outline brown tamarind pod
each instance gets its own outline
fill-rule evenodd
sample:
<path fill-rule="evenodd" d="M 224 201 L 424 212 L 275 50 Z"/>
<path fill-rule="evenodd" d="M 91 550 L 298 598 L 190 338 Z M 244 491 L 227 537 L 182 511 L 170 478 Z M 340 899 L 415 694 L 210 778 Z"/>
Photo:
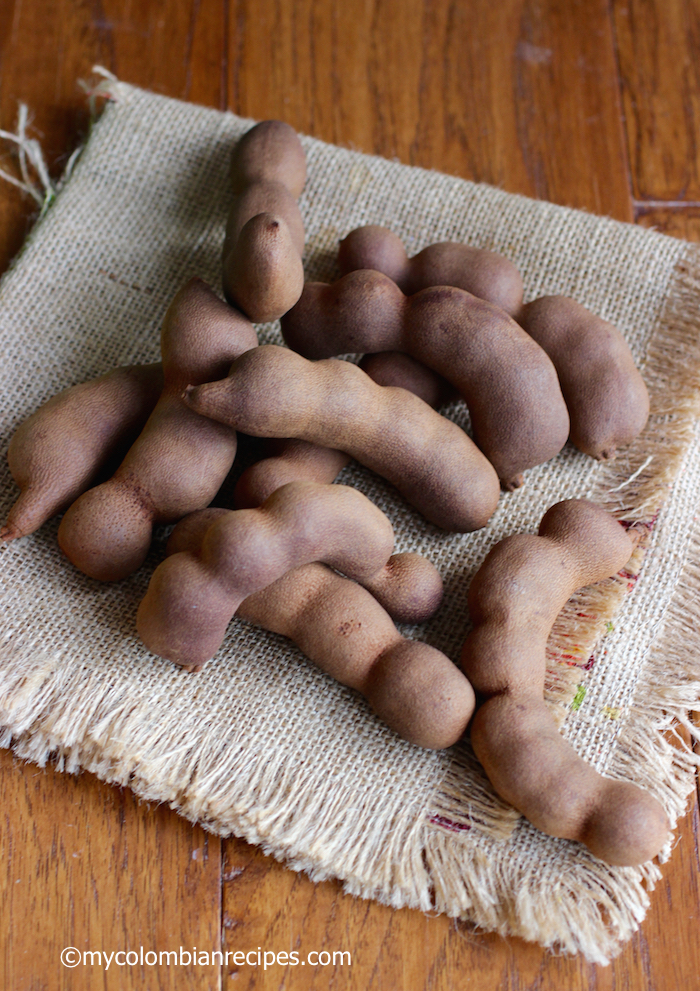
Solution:
<path fill-rule="evenodd" d="M 526 331 L 549 355 L 557 371 L 571 421 L 570 433 L 571 441 L 577 448 L 599 460 L 614 459 L 618 449 L 631 443 L 643 430 L 649 416 L 649 396 L 643 379 L 636 367 L 628 345 L 615 326 L 597 316 L 576 301 L 563 296 L 544 296 L 524 305 L 518 320 Z"/>
<path fill-rule="evenodd" d="M 397 284 L 404 294 L 409 296 L 432 286 L 450 286 L 460 288 L 503 309 L 512 316 L 516 316 L 522 306 L 523 296 L 523 282 L 519 271 L 509 260 L 495 252 L 456 242 L 441 242 L 430 245 L 409 259 L 402 241 L 396 234 L 378 225 L 368 225 L 353 230 L 339 243 L 338 262 L 342 276 L 360 269 L 371 269 L 385 274 Z"/>
<path fill-rule="evenodd" d="M 435 409 L 459 399 L 459 392 L 451 383 L 411 356 L 400 351 L 386 351 L 363 355 L 359 365 L 378 385 L 404 388 L 418 396 Z"/>
<path fill-rule="evenodd" d="M 312 662 L 335 679 L 365 695 L 374 713 L 405 739 L 425 748 L 440 749 L 455 744 L 463 734 L 474 710 L 474 693 L 466 677 L 444 654 L 425 644 L 401 637 L 386 611 L 367 589 L 317 562 L 294 568 L 268 586 L 244 599 L 235 613 L 240 618 L 293 640 Z M 168 543 L 168 555 L 201 555 L 203 539 L 214 523 L 226 517 L 229 510 L 210 508 L 189 515 L 176 526 Z M 199 670 L 199 665 L 190 665 L 190 670 Z"/>
<path fill-rule="evenodd" d="M 487 698 L 474 717 L 471 733 L 473 747 L 496 791 L 546 834 L 583 842 L 596 856 L 614 865 L 635 865 L 655 857 L 669 837 L 669 822 L 662 807 L 650 794 L 635 785 L 606 778 L 596 772 L 561 735 L 543 699 L 547 639 L 559 611 L 576 590 L 615 574 L 629 560 L 638 539 L 635 529 L 627 530 L 599 506 L 584 500 L 568 500 L 551 507 L 541 521 L 538 536 L 523 534 L 511 536 L 495 545 L 472 580 L 468 600 L 474 628 L 465 641 L 461 661 L 462 668 L 476 690 Z"/>
<path fill-rule="evenodd" d="M 282 434 L 343 451 L 395 484 L 404 497 L 434 524 L 450 530 L 469 531 L 484 526 L 498 505 L 498 480 L 494 470 L 463 430 L 404 389 L 377 386 L 357 365 L 335 359 L 312 363 L 289 349 L 268 344 L 240 357 L 232 366 L 228 378 L 188 389 L 184 398 L 192 410 L 254 436 L 278 437 Z"/>
<path fill-rule="evenodd" d="M 369 592 L 321 564 L 313 563 L 292 570 L 273 584 L 245 599 L 236 613 L 239 617 L 294 641 L 308 658 L 330 676 L 364 695 L 374 713 L 402 738 L 423 748 L 440 749 L 454 745 L 464 733 L 474 708 L 474 693 L 466 677 L 444 654 L 427 644 L 401 637 L 387 613 Z"/>
<path fill-rule="evenodd" d="M 245 133 L 234 148 L 231 165 L 231 177 L 234 199 L 229 214 L 222 256 L 223 262 L 222 284 L 227 301 L 240 309 L 254 322 L 267 322 L 277 319 L 297 301 L 302 291 L 304 278 L 302 262 L 305 234 L 297 201 L 306 180 L 306 163 L 304 151 L 295 130 L 281 121 L 271 120 L 259 123 Z"/>
<path fill-rule="evenodd" d="M 22 493 L 9 511 L 6 523 L 0 530 L 0 541 L 9 541 L 32 533 L 51 517 L 64 511 L 92 484 L 113 458 L 124 452 L 137 436 L 155 406 L 163 386 L 162 368 L 159 363 L 118 368 L 96 379 L 69 388 L 50 399 L 20 425 L 11 439 L 7 454 L 10 470 Z"/>
<path fill-rule="evenodd" d="M 235 508 L 251 508 L 261 504 L 278 487 L 286 482 L 302 479 L 330 484 L 351 459 L 344 452 L 295 439 L 273 440 L 270 454 L 243 471 L 234 491 Z M 456 390 L 440 376 L 402 352 L 386 352 L 365 356 L 359 365 L 378 385 L 404 388 L 413 393 L 435 408 L 449 401 L 456 396 Z"/>
<path fill-rule="evenodd" d="M 358 490 L 345 486 L 294 481 L 276 490 L 260 508 L 218 513 L 194 550 L 172 553 L 156 570 L 137 613 L 137 629 L 144 642 L 154 653 L 190 668 L 203 666 L 221 647 L 229 622 L 244 599 L 274 582 L 289 570 L 314 561 L 322 561 L 366 587 L 393 617 L 408 622 L 422 622 L 435 612 L 442 598 L 442 580 L 431 562 L 417 554 L 392 555 L 394 540 L 393 528 L 385 515 Z M 188 523 L 186 541 L 196 536 L 192 523 Z M 175 538 L 169 549 L 183 541 Z"/>
<path fill-rule="evenodd" d="M 554 366 L 544 351 L 505 311 L 460 289 L 444 286 L 426 289 L 407 298 L 392 280 L 378 272 L 363 270 L 349 273 L 334 284 L 306 283 L 300 300 L 282 319 L 282 333 L 290 347 L 313 360 L 350 352 L 404 351 L 444 377 L 458 389 L 469 409 L 476 443 L 494 466 L 505 489 L 513 489 L 522 484 L 524 471 L 557 455 L 569 434 L 569 418 Z"/>
<path fill-rule="evenodd" d="M 194 278 L 176 294 L 164 318 L 161 339 L 164 381 L 163 391 L 143 430 L 110 480 L 84 493 L 67 511 L 58 530 L 59 544 L 72 563 L 92 577 L 108 581 L 124 578 L 141 566 L 149 549 L 154 524 L 172 522 L 210 503 L 231 467 L 236 449 L 235 430 L 195 415 L 181 399 L 186 384 L 224 374 L 233 359 L 258 343 L 251 322 L 221 301 L 204 281 Z"/>
<path fill-rule="evenodd" d="M 320 483 L 331 484 L 340 472 L 352 459 L 344 452 L 302 440 L 286 438 L 272 440 L 269 454 L 246 469 L 241 475 L 234 490 L 234 504 L 237 509 L 254 508 L 260 505 L 279 487 L 290 482 L 303 480 Z"/>

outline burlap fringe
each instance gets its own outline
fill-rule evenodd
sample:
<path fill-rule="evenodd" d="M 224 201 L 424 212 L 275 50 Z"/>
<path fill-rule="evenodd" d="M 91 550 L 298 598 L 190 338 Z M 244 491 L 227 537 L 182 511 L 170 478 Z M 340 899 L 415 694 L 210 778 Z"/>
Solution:
<path fill-rule="evenodd" d="M 15 133 L 0 129 L 0 139 L 11 147 L 16 153 L 19 175 L 13 175 L 0 168 L 0 178 L 20 189 L 34 200 L 39 209 L 38 218 L 42 217 L 52 204 L 63 185 L 69 178 L 82 151 L 83 145 L 75 149 L 68 159 L 60 180 L 56 183 L 51 179 L 39 141 L 29 137 L 28 132 L 30 121 L 27 104 L 19 103 L 17 123 Z"/>
<path fill-rule="evenodd" d="M 5 657 L 0 705 L 1 746 L 11 747 L 18 756 L 43 766 L 52 758 L 60 771 L 89 770 L 108 783 L 127 786 L 146 801 L 165 802 L 185 817 L 220 835 L 239 835 L 318 880 L 333 876 L 342 876 L 348 890 L 398 907 L 406 905 L 428 911 L 432 906 L 430 880 L 423 859 L 423 825 L 419 808 L 403 807 L 399 817 L 383 797 L 364 794 L 362 809 L 347 809 L 345 795 L 330 778 L 320 781 L 312 766 L 291 769 L 282 751 L 263 764 L 254 761 L 245 746 L 232 747 L 230 739 L 220 739 L 195 722 L 173 692 L 169 726 L 154 718 L 151 700 L 118 699 L 104 673 L 63 663 L 59 656 L 41 659 L 35 647 L 28 644 Z M 309 848 L 308 839 L 312 832 L 323 838 Z M 322 865 L 333 864 L 333 872 Z"/>
<path fill-rule="evenodd" d="M 458 747 L 427 808 L 403 807 L 400 814 L 367 794 L 362 808 L 343 809 L 332 779 L 319 782 L 311 770 L 288 769 L 283 754 L 257 768 L 243 747 L 231 753 L 230 742 L 213 739 L 176 710 L 166 733 L 153 719 L 150 703 L 115 698 L 109 681 L 94 670 L 62 664 L 60 656 L 40 658 L 32 644 L 4 658 L 0 703 L 0 744 L 43 766 L 50 757 L 65 771 L 89 770 L 107 782 L 126 785 L 145 800 L 163 802 L 215 833 L 239 835 L 316 880 L 338 876 L 349 893 L 400 907 L 434 910 L 470 921 L 476 928 L 522 937 L 561 952 L 580 952 L 591 962 L 606 964 L 637 929 L 648 907 L 648 892 L 661 875 L 656 865 L 613 869 L 591 857 L 583 847 L 544 837 L 536 858 L 526 840 L 532 827 L 496 797 L 482 772 L 474 789 L 476 763 L 467 743 Z M 653 403 L 648 429 L 624 458 L 606 471 L 605 484 L 594 496 L 622 519 L 642 522 L 651 530 L 693 434 L 693 424 L 700 411 L 700 250 L 690 246 L 676 271 L 664 314 L 649 348 L 646 375 Z M 607 774 L 635 780 L 662 800 L 675 823 L 693 787 L 697 759 L 679 727 L 692 739 L 698 735 L 687 715 L 700 696 L 696 660 L 700 611 L 693 590 L 700 581 L 700 536 L 695 535 L 690 562 L 668 611 L 665 629 L 650 655 L 633 709 L 622 718 L 618 745 Z M 561 723 L 585 680 L 586 664 L 618 610 L 641 564 L 640 552 L 624 574 L 576 595 L 561 614 L 549 643 L 547 697 Z M 99 86 L 99 95 L 113 95 L 118 82 L 111 77 Z M 461 785 L 467 774 L 472 790 L 467 798 Z M 309 833 L 323 838 L 309 848 Z"/>

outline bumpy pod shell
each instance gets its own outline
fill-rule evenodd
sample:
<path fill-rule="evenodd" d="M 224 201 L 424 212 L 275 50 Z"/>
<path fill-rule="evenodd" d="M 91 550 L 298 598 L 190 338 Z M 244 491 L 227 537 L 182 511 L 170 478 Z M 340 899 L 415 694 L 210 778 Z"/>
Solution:
<path fill-rule="evenodd" d="M 465 674 L 486 700 L 473 718 L 472 745 L 496 791 L 546 834 L 581 841 L 597 856 L 614 865 L 635 865 L 655 857 L 669 837 L 669 823 L 662 807 L 653 797 L 633 784 L 605 778 L 580 757 L 559 732 L 543 699 L 547 640 L 557 614 L 574 591 L 616 573 L 628 560 L 636 545 L 636 532 L 626 530 L 600 507 L 584 500 L 569 500 L 553 506 L 542 519 L 538 536 L 522 534 L 506 538 L 493 548 L 474 577 L 469 592 L 469 607 L 475 627 L 465 641 L 461 662 Z"/>

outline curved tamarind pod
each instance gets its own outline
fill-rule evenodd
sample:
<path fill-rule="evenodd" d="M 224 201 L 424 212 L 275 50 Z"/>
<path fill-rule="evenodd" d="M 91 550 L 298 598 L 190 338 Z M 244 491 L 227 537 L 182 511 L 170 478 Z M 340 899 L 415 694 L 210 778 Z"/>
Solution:
<path fill-rule="evenodd" d="M 327 447 L 341 449 L 394 484 L 409 502 L 438 527 L 467 532 L 485 525 L 498 503 L 498 482 L 495 472 L 464 431 L 406 390 L 378 386 L 356 365 L 335 359 L 312 363 L 286 348 L 266 344 L 234 361 L 228 378 L 186 390 L 185 401 L 193 410 L 252 435 L 278 437 L 281 433 Z"/>
<path fill-rule="evenodd" d="M 202 280 L 192 279 L 176 294 L 164 318 L 161 340 L 165 386 L 160 398 L 143 430 L 110 480 L 84 493 L 67 511 L 58 530 L 59 544 L 72 563 L 92 577 L 107 581 L 124 578 L 141 566 L 149 549 L 153 524 L 171 522 L 209 503 L 231 468 L 236 449 L 236 435 L 232 429 L 196 416 L 180 399 L 185 384 L 223 374 L 235 357 L 258 344 L 251 322 L 222 302 Z"/>
<path fill-rule="evenodd" d="M 616 573 L 628 560 L 637 542 L 635 530 L 626 530 L 600 507 L 584 500 L 569 500 L 554 505 L 542 519 L 538 536 L 522 534 L 506 538 L 491 550 L 471 583 L 468 603 L 475 627 L 465 641 L 461 661 L 462 668 L 476 690 L 488 698 L 473 718 L 472 745 L 496 791 L 546 834 L 581 841 L 598 857 L 614 865 L 634 865 L 655 857 L 668 838 L 669 824 L 661 805 L 648 793 L 635 785 L 604 778 L 582 759 L 560 733 L 543 699 L 547 640 L 556 616 L 574 591 Z"/>
<path fill-rule="evenodd" d="M 154 408 L 163 386 L 162 368 L 160 363 L 118 368 L 94 380 L 71 387 L 51 398 L 21 424 L 11 439 L 7 454 L 10 470 L 22 493 L 9 511 L 6 523 L 0 530 L 0 541 L 9 541 L 32 533 L 53 516 L 62 512 L 90 486 L 113 457 L 128 448 Z"/>
<path fill-rule="evenodd" d="M 235 508 L 252 508 L 261 504 L 276 489 L 287 482 L 302 479 L 330 484 L 351 459 L 344 452 L 295 439 L 284 439 L 271 442 L 274 446 L 270 455 L 252 465 L 241 474 L 234 491 Z M 379 385 L 405 388 L 435 408 L 449 401 L 457 394 L 452 386 L 425 366 L 401 352 L 386 352 L 364 356 L 359 366 Z"/>
<path fill-rule="evenodd" d="M 538 298 L 524 306 L 518 320 L 526 331 L 549 355 L 557 371 L 571 420 L 571 441 L 577 448 L 599 460 L 613 459 L 619 447 L 630 444 L 644 428 L 649 414 L 649 398 L 646 386 L 623 336 L 613 325 L 597 316 L 575 301 L 564 296 L 547 296 Z"/>
<path fill-rule="evenodd" d="M 231 179 L 235 197 L 229 214 L 223 251 L 223 289 L 227 300 L 256 322 L 266 322 L 277 319 L 297 301 L 302 291 L 304 278 L 302 262 L 305 234 L 297 201 L 306 180 L 306 163 L 304 151 L 295 130 L 281 121 L 271 120 L 259 123 L 245 133 L 234 148 L 231 165 Z"/>
<path fill-rule="evenodd" d="M 523 299 L 523 282 L 519 271 L 507 258 L 494 252 L 455 242 L 441 242 L 429 245 L 409 260 L 402 241 L 396 234 L 378 225 L 368 225 L 353 230 L 339 243 L 338 262 L 342 276 L 360 269 L 371 269 L 387 275 L 409 296 L 432 286 L 450 286 L 460 288 L 499 307 L 514 317 L 519 312 Z"/>
<path fill-rule="evenodd" d="M 403 738 L 425 748 L 440 749 L 455 744 L 463 734 L 474 710 L 474 693 L 467 679 L 447 657 L 428 645 L 402 638 L 385 610 L 367 590 L 320 563 L 310 563 L 293 569 L 267 587 L 246 597 L 235 612 L 238 617 L 293 640 L 313 663 L 342 683 L 364 694 L 376 714 Z M 169 555 L 200 554 L 204 537 L 212 524 L 229 514 L 225 509 L 208 508 L 184 518 L 175 528 L 166 548 Z M 199 671 L 199 664 L 184 666 Z"/>
<path fill-rule="evenodd" d="M 367 587 L 389 612 L 410 623 L 426 619 L 438 609 L 442 596 L 442 581 L 435 567 L 415 553 L 391 557 L 394 541 L 393 529 L 387 517 L 359 491 L 345 486 L 332 486 L 307 482 L 292 482 L 275 491 L 258 509 L 229 511 L 215 517 L 195 550 L 173 553 L 156 569 L 137 615 L 137 629 L 146 646 L 158 655 L 188 667 L 200 667 L 217 652 L 225 636 L 227 626 L 243 600 L 302 564 L 320 560 Z M 189 524 L 185 540 L 194 542 L 197 524 Z"/>
<path fill-rule="evenodd" d="M 474 708 L 474 693 L 467 679 L 445 655 L 426 644 L 401 637 L 385 611 L 368 591 L 320 564 L 314 563 L 294 569 L 265 589 L 250 596 L 239 607 L 237 616 L 293 640 L 313 663 L 337 680 L 364 695 L 374 713 L 402 738 L 423 748 L 440 749 L 454 745 L 464 733 Z"/>
<path fill-rule="evenodd" d="M 561 450 L 569 434 L 569 418 L 554 366 L 540 346 L 503 310 L 460 289 L 444 286 L 427 289 L 407 298 L 389 277 L 363 269 L 349 274 L 333 284 L 306 283 L 300 300 L 282 319 L 282 332 L 289 346 L 307 357 L 316 359 L 349 352 L 405 351 L 456 386 L 469 407 L 476 443 L 494 466 L 505 489 L 513 489 L 522 484 L 524 470 L 549 460 Z"/>

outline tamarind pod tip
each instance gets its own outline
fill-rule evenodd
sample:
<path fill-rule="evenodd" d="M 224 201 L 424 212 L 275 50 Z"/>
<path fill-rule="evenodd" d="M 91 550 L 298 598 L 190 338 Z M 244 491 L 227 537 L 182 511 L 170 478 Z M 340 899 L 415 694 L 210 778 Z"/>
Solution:
<path fill-rule="evenodd" d="M 645 527 L 641 524 L 634 524 L 626 528 L 626 533 L 632 545 L 633 549 L 636 549 L 641 542 L 646 532 Z M 625 525 L 621 523 L 620 525 Z"/>
<path fill-rule="evenodd" d="M 19 495 L 9 511 L 5 523 L 0 529 L 0 542 L 8 542 L 28 535 L 39 529 L 46 520 L 66 508 L 55 500 L 50 500 L 42 495 L 41 487 L 37 488 L 31 484 L 26 488 L 22 488 Z"/>
<path fill-rule="evenodd" d="M 525 479 L 523 473 L 520 473 L 509 479 L 501 479 L 501 486 L 503 490 L 511 492 L 523 486 Z"/>
<path fill-rule="evenodd" d="M 304 282 L 303 263 L 285 219 L 270 213 L 260 213 L 249 219 L 241 230 L 236 243 L 223 259 L 223 288 L 225 297 L 230 304 L 238 307 L 255 323 L 265 323 L 278 319 L 297 303 L 302 293 Z"/>
<path fill-rule="evenodd" d="M 201 415 L 236 428 L 236 424 L 232 423 L 230 413 L 227 409 L 226 396 L 227 398 L 226 380 L 220 380 L 197 386 L 189 384 L 181 396 L 186 405 L 195 412 Z"/>
<path fill-rule="evenodd" d="M 594 455 L 597 460 L 602 462 L 605 461 L 614 460 L 617 455 L 617 450 L 615 446 L 611 446 L 602 450 Z"/>

